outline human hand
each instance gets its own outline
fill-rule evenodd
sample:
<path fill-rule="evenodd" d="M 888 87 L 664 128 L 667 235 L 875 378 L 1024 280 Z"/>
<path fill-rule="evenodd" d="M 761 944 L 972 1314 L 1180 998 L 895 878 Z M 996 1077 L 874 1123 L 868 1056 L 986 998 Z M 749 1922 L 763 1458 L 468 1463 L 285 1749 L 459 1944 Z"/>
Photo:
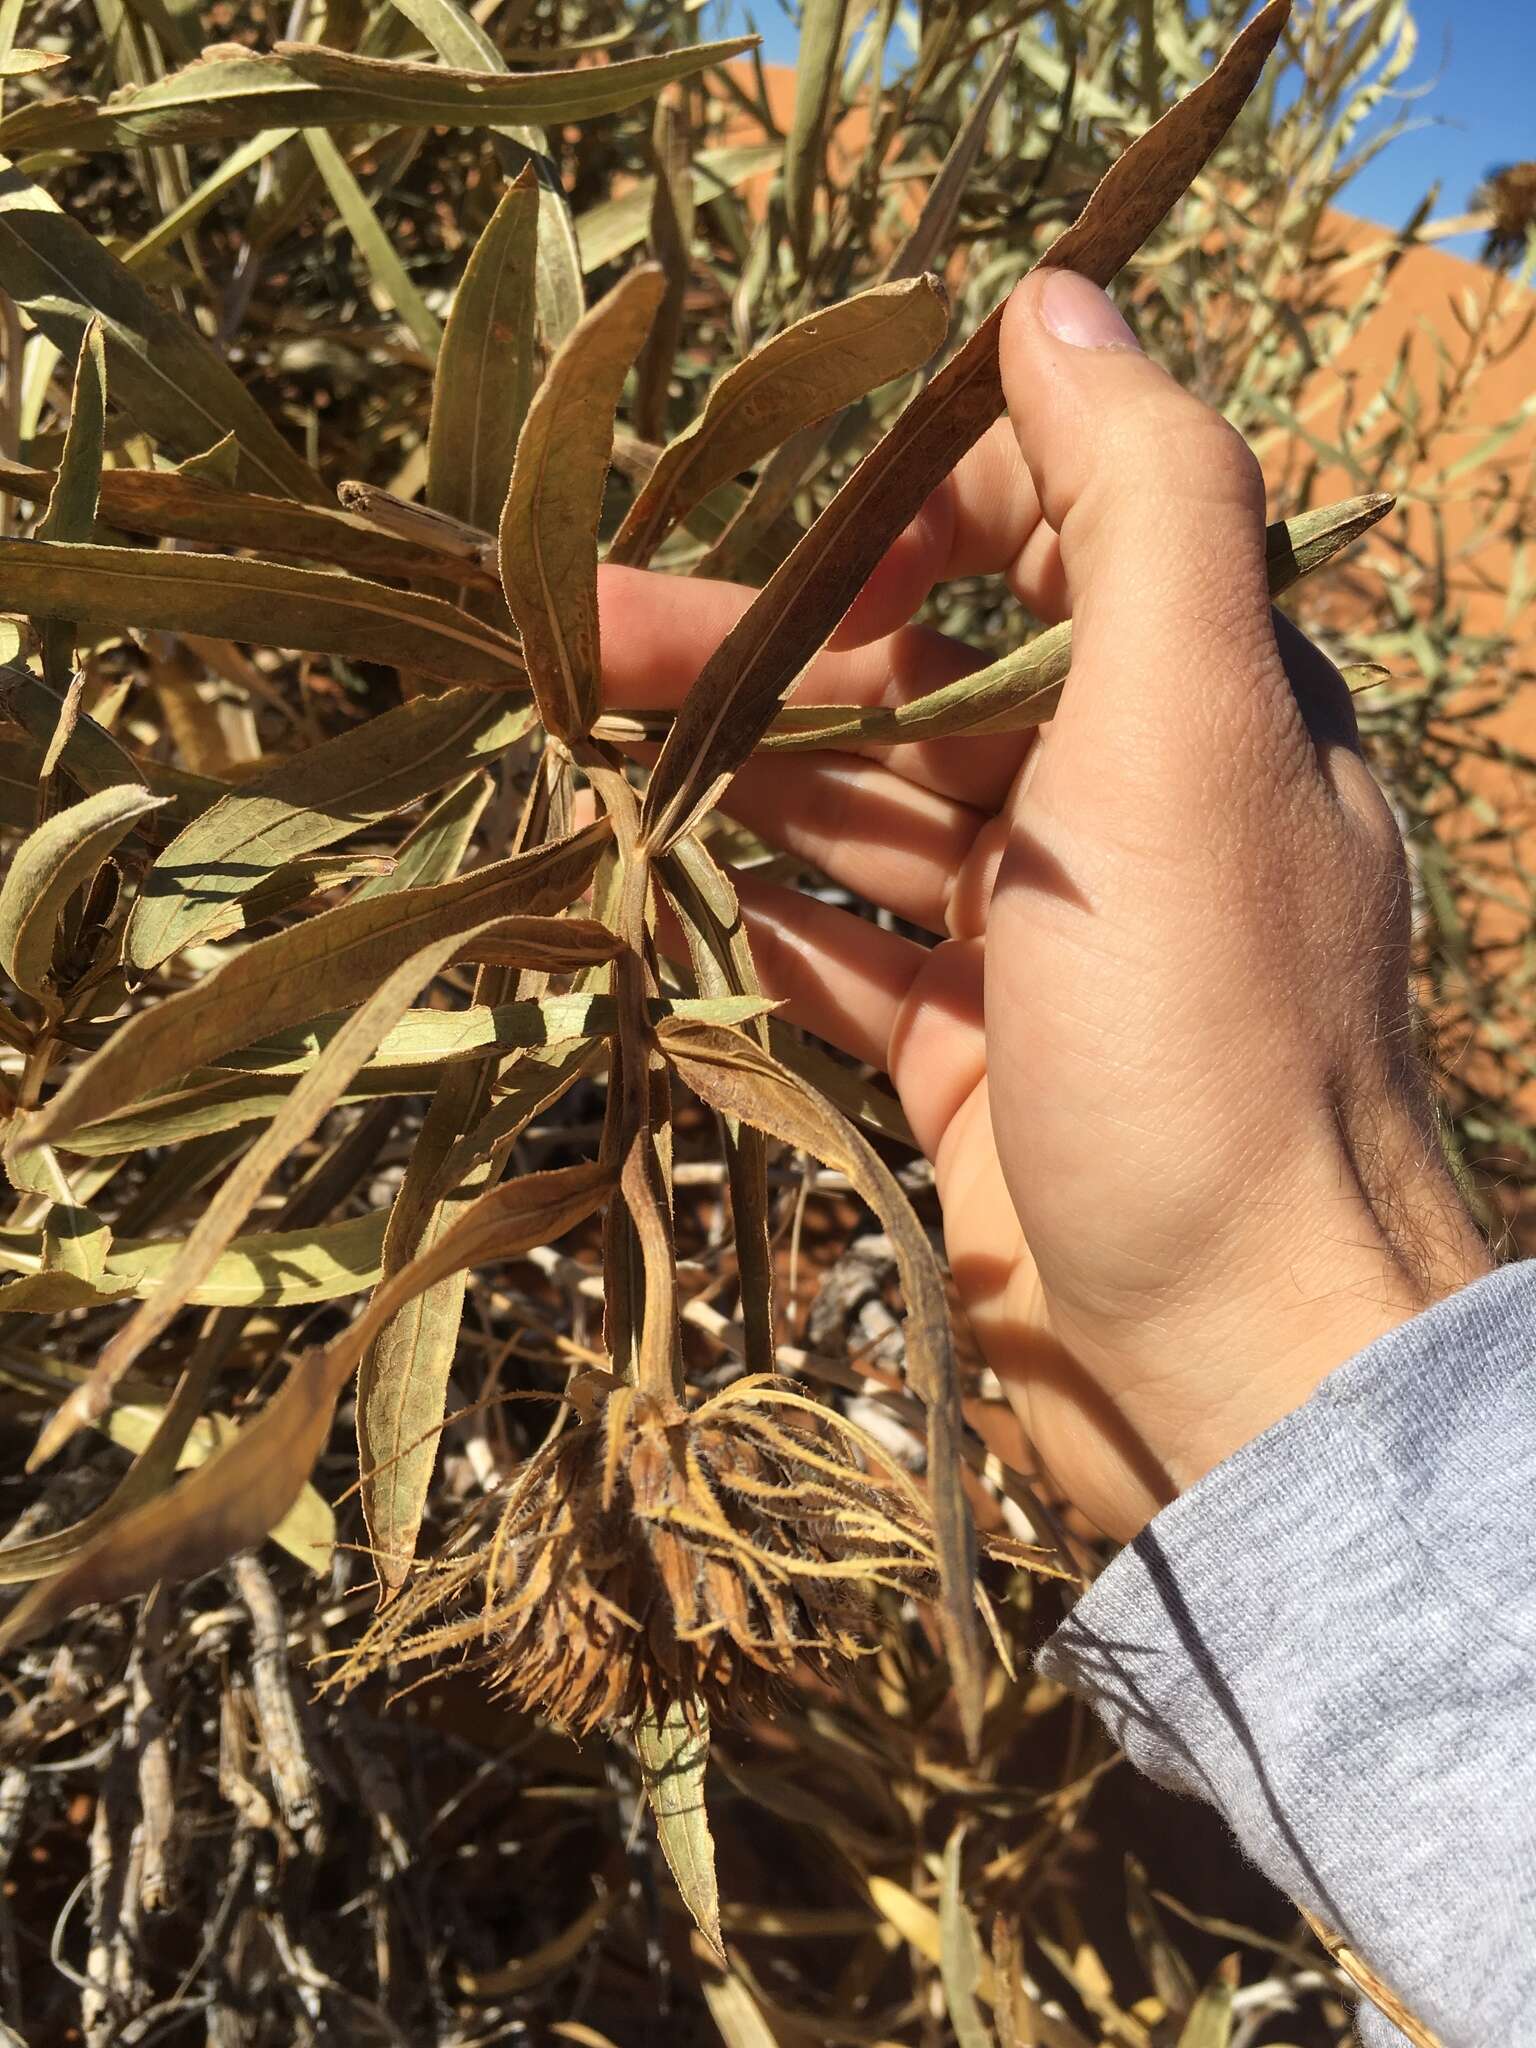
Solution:
<path fill-rule="evenodd" d="M 1166 1501 L 1306 1398 L 1331 1369 L 1491 1263 L 1439 1154 L 1432 1100 L 1414 1048 L 1405 860 L 1391 813 L 1358 753 L 1349 694 L 1334 668 L 1268 604 L 1263 484 L 1237 434 L 1142 355 L 1103 293 L 1070 273 L 1040 271 L 1014 293 L 1001 333 L 1008 415 L 974 448 L 888 556 L 800 688 L 811 701 L 896 702 L 931 691 L 979 664 L 971 650 L 907 620 L 938 580 L 999 571 L 1038 618 L 1074 618 L 1073 664 L 1057 717 L 1045 733 L 753 760 L 726 799 L 741 822 L 938 939 L 927 947 L 800 893 L 738 877 L 762 978 L 798 1023 L 889 1073 L 917 1137 L 934 1164 L 952 1273 L 978 1338 L 1045 1463 L 1069 1497 L 1109 1534 L 1128 1538 Z M 614 569 L 603 574 L 603 642 L 611 702 L 674 703 L 751 596 L 743 589 Z"/>

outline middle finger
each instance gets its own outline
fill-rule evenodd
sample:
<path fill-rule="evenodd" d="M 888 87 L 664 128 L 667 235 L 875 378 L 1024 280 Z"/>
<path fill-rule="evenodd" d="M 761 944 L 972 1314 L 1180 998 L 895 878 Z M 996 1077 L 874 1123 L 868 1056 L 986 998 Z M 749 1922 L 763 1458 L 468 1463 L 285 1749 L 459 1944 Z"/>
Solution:
<path fill-rule="evenodd" d="M 739 772 L 722 802 L 731 815 L 764 838 L 810 862 L 833 881 L 911 923 L 939 935 L 972 921 L 969 880 L 977 855 L 994 837 L 995 817 L 907 780 L 877 761 L 831 752 L 815 756 L 754 758 Z"/>

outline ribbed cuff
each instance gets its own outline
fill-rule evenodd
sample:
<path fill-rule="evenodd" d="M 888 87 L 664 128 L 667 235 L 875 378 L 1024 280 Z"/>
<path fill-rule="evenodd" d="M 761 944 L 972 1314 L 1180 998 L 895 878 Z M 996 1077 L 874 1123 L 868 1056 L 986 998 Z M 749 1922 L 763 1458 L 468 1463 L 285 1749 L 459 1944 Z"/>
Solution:
<path fill-rule="evenodd" d="M 1157 1782 L 1216 1804 L 1269 1878 L 1346 1937 L 1449 2048 L 1536 2042 L 1536 1260 L 1495 1272 L 1389 1334 L 1328 1378 L 1310 1400 L 1170 1504 L 1108 1568 L 1041 1652 L 1040 1669 L 1088 1698 L 1132 1761 Z M 1362 2007 L 1361 2034 L 1375 2048 L 1400 2048 L 1402 2033 Z"/>

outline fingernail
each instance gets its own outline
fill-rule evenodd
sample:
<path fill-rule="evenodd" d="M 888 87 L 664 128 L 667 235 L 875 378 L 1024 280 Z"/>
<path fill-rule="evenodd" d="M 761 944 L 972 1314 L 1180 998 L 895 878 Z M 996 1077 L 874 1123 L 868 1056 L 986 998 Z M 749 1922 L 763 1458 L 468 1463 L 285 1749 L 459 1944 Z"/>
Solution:
<path fill-rule="evenodd" d="M 1062 268 L 1048 271 L 1039 299 L 1040 316 L 1047 329 L 1062 341 L 1081 348 L 1140 351 L 1135 335 L 1106 293 L 1087 278 Z"/>

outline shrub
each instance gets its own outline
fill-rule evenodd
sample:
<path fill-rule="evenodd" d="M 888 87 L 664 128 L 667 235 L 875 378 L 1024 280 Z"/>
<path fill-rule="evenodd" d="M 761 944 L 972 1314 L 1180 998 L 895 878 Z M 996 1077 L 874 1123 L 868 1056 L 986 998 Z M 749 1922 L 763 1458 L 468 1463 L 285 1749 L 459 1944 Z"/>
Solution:
<path fill-rule="evenodd" d="M 904 2039 L 938 1997 L 962 2042 L 1002 2039 L 1231 2039 L 1233 1967 L 1201 1982 L 1133 1869 L 1129 1924 L 1157 2006 L 1115 1992 L 1072 1899 L 1084 1802 L 1109 1758 L 1072 1709 L 1021 1675 L 1060 1578 L 1084 1566 L 1046 1496 L 972 1428 L 988 1390 L 957 1354 L 926 1186 L 887 1090 L 779 1023 L 758 983 L 726 870 L 769 858 L 713 808 L 754 752 L 1016 730 L 1050 716 L 1070 657 L 1066 628 L 1028 637 L 992 586 L 952 586 L 937 613 L 996 657 L 962 684 L 887 712 L 783 701 L 889 542 L 1001 406 L 994 307 L 1041 257 L 1129 285 L 1148 344 L 1248 432 L 1294 427 L 1306 380 L 1358 330 L 1410 236 L 1385 238 L 1341 297 L 1325 210 L 1370 142 L 1350 142 L 1412 54 L 1403 8 L 1309 5 L 1245 109 L 1286 9 L 1180 4 L 927 10 L 911 51 L 894 17 L 808 0 L 788 132 L 741 42 L 697 43 L 691 7 L 467 13 L 450 0 L 396 0 L 282 39 L 259 9 L 227 15 L 241 42 L 207 52 L 201 15 L 143 5 L 79 39 L 42 7 L 0 128 L 7 407 L 0 487 L 33 521 L 0 537 L 7 596 L 0 961 L 13 1218 L 0 1246 L 11 1433 L 46 1413 L 0 1578 L 28 1587 L 2 1624 L 20 1700 L 6 1734 L 19 1798 L 50 1739 L 83 1723 L 110 1730 L 91 1837 L 84 2035 L 126 2041 L 195 1987 L 219 2039 L 473 2039 L 501 2013 L 623 2026 L 647 1943 L 688 1977 L 687 2019 L 745 2043 L 781 2030 Z M 1518 1110 L 1528 891 L 1509 841 L 1458 834 L 1518 671 L 1509 636 L 1468 641 L 1448 603 L 1425 603 L 1437 499 L 1485 330 L 1429 423 L 1406 403 L 1340 417 L 1327 458 L 1292 466 L 1269 552 L 1277 594 L 1360 539 L 1409 487 L 1433 515 L 1318 599 L 1421 855 L 1424 977 L 1459 1073 L 1448 1143 L 1497 1163 L 1513 1214 L 1531 1168 Z M 603 708 L 596 598 L 598 560 L 738 576 L 760 590 L 676 714 Z M 908 1312 L 902 1332 L 867 1286 L 899 1370 L 785 1348 L 773 1289 L 812 1184 L 805 1159 L 879 1221 Z M 479 1711 L 439 1669 L 446 1651 L 554 1728 L 604 1736 L 582 1753 L 520 1719 L 525 1761 L 462 1767 Z M 648 1870 L 624 1875 L 640 1789 L 698 1940 L 659 1943 Z M 1246 2009 L 1309 2001 L 1310 2040 L 1338 2022 L 1334 1988 L 1282 1942 Z M 472 1904 L 467 1868 L 493 1881 L 505 1774 L 525 1851 L 513 1897 Z M 384 1710 L 380 1679 L 422 1659 L 437 1721 Z M 54 2023 L 64 1980 L 12 1951 L 0 1969 Z M 374 1930 L 305 1924 L 315 1887 L 364 1904 Z M 321 1707 L 297 1703 L 296 1650 L 328 1677 Z M 1519 526 L 1507 489 L 1464 547 Z M 829 1932 L 856 1942 L 834 1984 L 817 1955 Z"/>

